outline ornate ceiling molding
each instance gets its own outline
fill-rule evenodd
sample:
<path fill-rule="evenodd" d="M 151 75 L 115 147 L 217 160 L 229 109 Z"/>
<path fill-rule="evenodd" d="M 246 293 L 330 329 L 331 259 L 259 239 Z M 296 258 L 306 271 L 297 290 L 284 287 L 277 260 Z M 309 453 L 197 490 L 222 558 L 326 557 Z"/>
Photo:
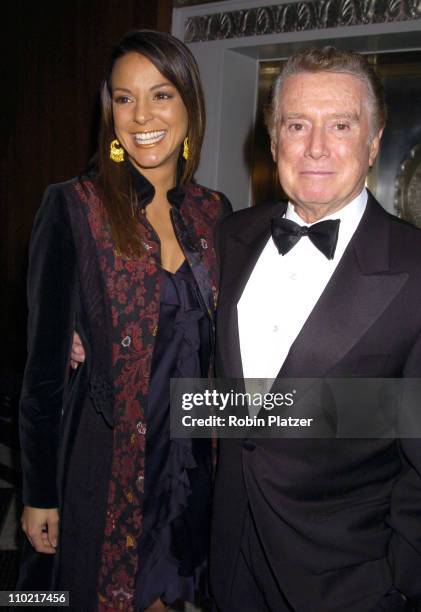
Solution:
<path fill-rule="evenodd" d="M 173 0 L 171 5 L 175 8 L 177 8 L 189 6 L 194 6 L 206 4 L 215 1 L 213 0 Z M 220 1 L 229 1 L 227 0 L 217 0 Z"/>
<path fill-rule="evenodd" d="M 203 16 L 197 16 L 186 18 L 184 40 L 188 43 L 252 36 L 330 28 L 404 21 L 421 19 L 421 0 L 311 0 L 304 2 L 293 2 L 263 7 L 216 13 Z"/>

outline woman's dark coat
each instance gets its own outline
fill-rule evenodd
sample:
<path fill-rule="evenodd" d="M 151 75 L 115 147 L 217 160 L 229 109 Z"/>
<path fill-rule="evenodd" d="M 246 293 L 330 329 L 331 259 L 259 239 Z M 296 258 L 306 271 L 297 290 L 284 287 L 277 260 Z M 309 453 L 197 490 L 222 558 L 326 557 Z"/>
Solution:
<path fill-rule="evenodd" d="M 152 185 L 140 175 L 135 178 L 139 205 L 135 211 L 146 252 L 138 257 L 126 257 L 114 248 L 95 177 L 49 186 L 35 221 L 31 242 L 28 284 L 29 315 L 28 334 L 28 357 L 22 393 L 20 422 L 23 477 L 23 500 L 26 505 L 42 508 L 60 507 L 60 536 L 58 553 L 52 556 L 37 553 L 26 543 L 19 585 L 19 589 L 63 588 L 71 592 L 71 609 L 89 612 L 97 608 L 98 570 L 113 577 L 116 585 L 115 601 L 106 601 L 99 588 L 100 610 L 129 609 L 137 566 L 136 542 L 141 531 L 145 450 L 145 412 L 151 363 L 159 315 L 160 283 L 160 260 L 159 243 L 143 212 L 155 193 Z M 172 189 L 168 194 L 174 229 L 192 270 L 213 326 L 217 293 L 217 266 L 213 244 L 215 226 L 231 209 L 223 195 L 193 183 Z M 73 329 L 79 332 L 86 351 L 86 362 L 74 373 L 68 368 Z"/>

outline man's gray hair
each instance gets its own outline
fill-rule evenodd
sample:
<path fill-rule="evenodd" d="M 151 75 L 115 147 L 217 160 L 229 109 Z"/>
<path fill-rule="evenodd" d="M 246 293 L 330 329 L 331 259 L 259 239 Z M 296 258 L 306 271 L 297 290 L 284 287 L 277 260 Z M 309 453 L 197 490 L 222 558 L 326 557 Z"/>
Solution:
<path fill-rule="evenodd" d="M 272 141 L 276 143 L 277 137 L 277 125 L 280 119 L 280 100 L 283 84 L 288 77 L 304 73 L 310 73 L 327 72 L 349 74 L 358 78 L 365 83 L 370 107 L 370 132 L 371 138 L 386 125 L 387 111 L 383 86 L 379 78 L 363 55 L 355 52 L 340 50 L 332 46 L 327 46 L 322 48 L 310 48 L 290 56 L 281 73 L 276 79 L 273 85 L 271 101 L 265 112 L 265 121 Z"/>

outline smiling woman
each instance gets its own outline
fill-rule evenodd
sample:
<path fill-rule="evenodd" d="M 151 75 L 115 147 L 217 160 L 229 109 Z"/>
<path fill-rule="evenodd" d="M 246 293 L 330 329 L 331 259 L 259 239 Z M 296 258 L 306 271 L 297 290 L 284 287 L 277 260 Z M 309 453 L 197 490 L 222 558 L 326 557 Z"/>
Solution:
<path fill-rule="evenodd" d="M 174 180 L 174 173 L 179 155 L 180 147 L 187 135 L 188 125 L 187 111 L 181 96 L 174 85 L 164 78 L 151 61 L 137 53 L 129 53 L 117 61 L 112 72 L 112 94 L 114 125 L 115 133 L 133 165 L 152 181 L 165 184 Z"/>
<path fill-rule="evenodd" d="M 98 153 L 84 176 L 49 188 L 35 221 L 31 242 L 29 276 L 29 351 L 21 401 L 21 434 L 24 510 L 21 524 L 28 538 L 18 587 L 23 590 L 68 589 L 72 610 L 137 612 L 162 609 L 176 601 L 193 601 L 205 584 L 212 466 L 210 440 L 171 440 L 169 433 L 169 405 L 170 377 L 206 377 L 212 362 L 218 271 L 213 243 L 215 226 L 231 209 L 225 196 L 194 183 L 205 123 L 203 97 L 196 62 L 185 45 L 170 35 L 149 31 L 130 32 L 115 49 L 101 89 L 102 115 Z M 74 328 L 82 340 L 86 363 L 69 376 L 70 347 Z"/>
<path fill-rule="evenodd" d="M 128 34 L 114 50 L 101 89 L 102 118 L 98 153 L 96 164 L 100 181 L 103 187 L 104 203 L 108 213 L 113 237 L 120 252 L 145 250 L 132 217 L 122 217 L 119 211 L 128 206 L 133 209 L 131 177 L 127 174 L 127 165 L 122 163 L 110 163 L 109 146 L 117 138 L 117 146 L 121 147 L 133 166 L 154 185 L 156 207 L 148 207 L 148 213 L 163 210 L 167 223 L 163 223 L 162 215 L 155 215 L 154 221 L 162 226 L 162 230 L 171 241 L 172 231 L 168 226 L 168 210 L 167 191 L 178 182 L 182 184 L 190 182 L 198 166 L 205 127 L 205 111 L 203 95 L 198 68 L 192 55 L 186 46 L 177 39 L 169 35 L 154 32 L 142 31 L 142 37 L 135 32 Z M 165 136 L 154 145 L 152 132 L 165 131 Z M 139 144 L 143 139 L 151 140 L 149 155 L 140 155 L 146 152 L 146 143 Z M 164 267 L 168 265 L 166 249 L 161 253 Z M 182 121 L 180 126 L 174 125 L 175 121 Z"/>

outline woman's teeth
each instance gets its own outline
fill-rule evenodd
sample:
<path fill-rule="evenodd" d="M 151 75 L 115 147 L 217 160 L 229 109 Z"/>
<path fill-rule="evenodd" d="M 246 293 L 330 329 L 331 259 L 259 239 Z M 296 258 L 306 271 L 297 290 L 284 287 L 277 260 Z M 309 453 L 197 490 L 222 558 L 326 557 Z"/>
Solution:
<path fill-rule="evenodd" d="M 135 134 L 135 140 L 137 144 L 155 144 L 161 140 L 162 140 L 165 135 L 165 130 L 158 131 L 142 132 Z"/>

